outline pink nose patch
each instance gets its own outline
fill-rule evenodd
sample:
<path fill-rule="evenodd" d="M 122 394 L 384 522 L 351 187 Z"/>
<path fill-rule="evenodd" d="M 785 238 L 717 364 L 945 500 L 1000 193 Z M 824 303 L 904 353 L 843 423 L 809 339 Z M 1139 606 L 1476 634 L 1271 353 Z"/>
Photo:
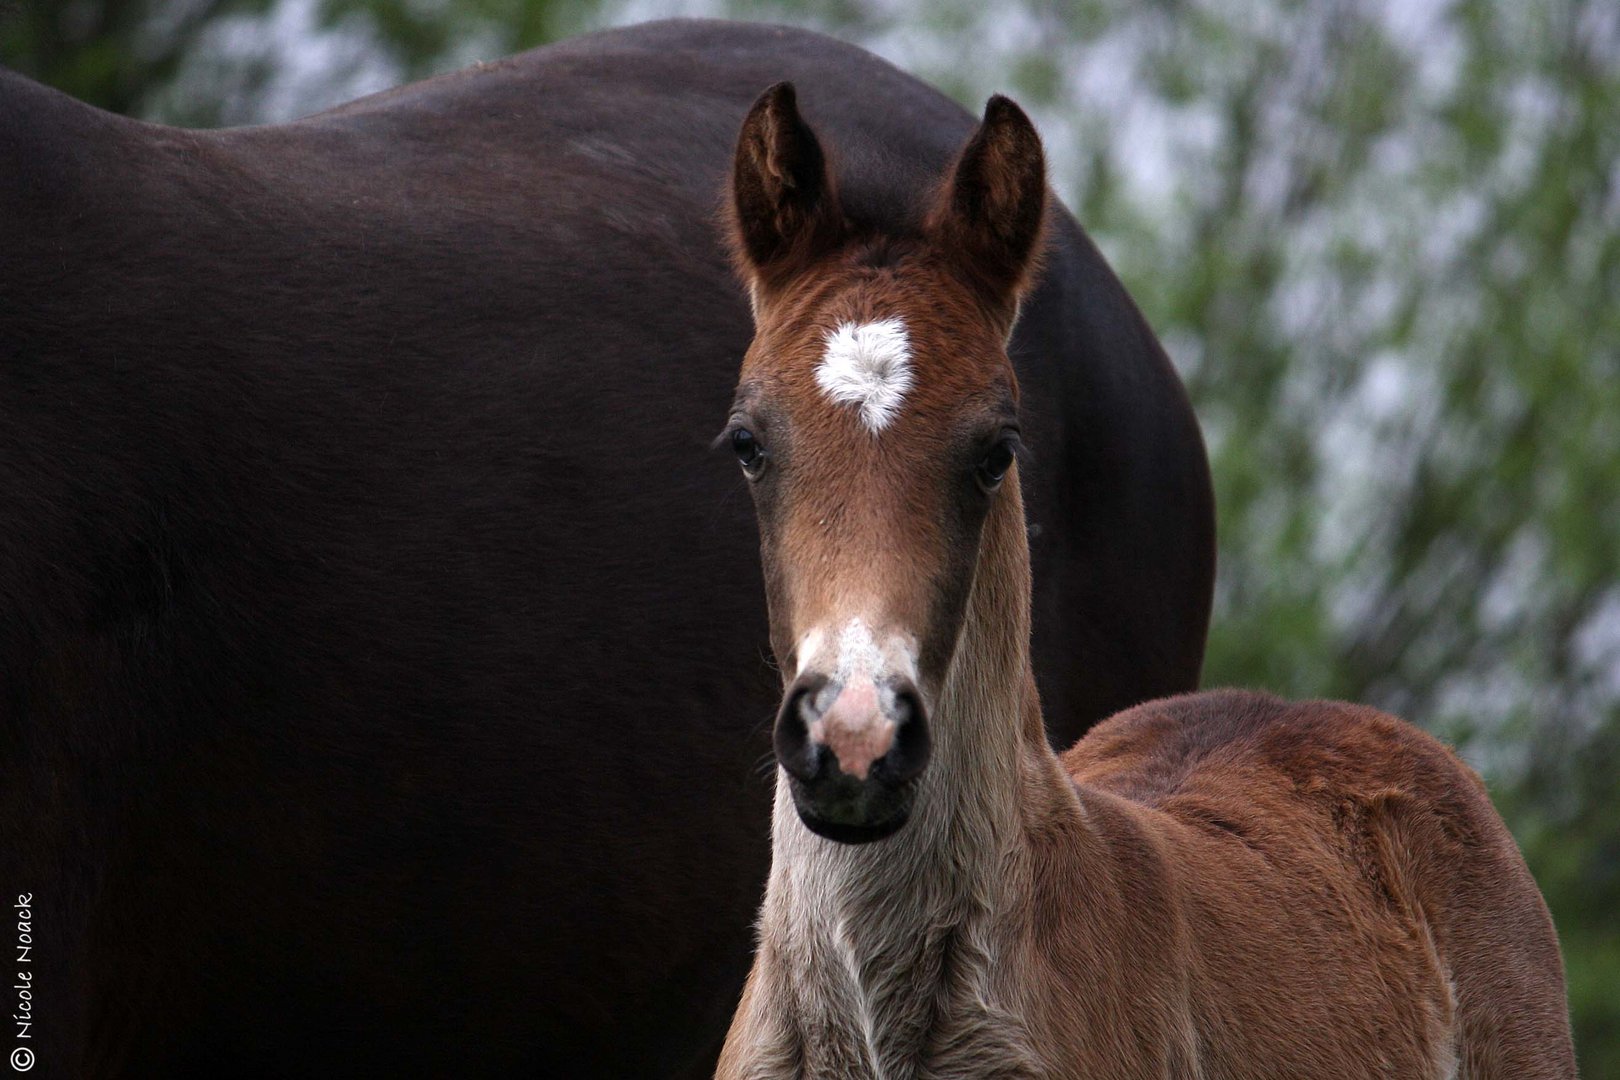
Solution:
<path fill-rule="evenodd" d="M 832 706 L 809 727 L 812 742 L 827 746 L 834 754 L 843 772 L 858 779 L 865 780 L 872 764 L 888 752 L 894 742 L 895 724 L 883 715 L 878 703 L 876 687 L 870 680 L 853 680 L 844 687 Z"/>

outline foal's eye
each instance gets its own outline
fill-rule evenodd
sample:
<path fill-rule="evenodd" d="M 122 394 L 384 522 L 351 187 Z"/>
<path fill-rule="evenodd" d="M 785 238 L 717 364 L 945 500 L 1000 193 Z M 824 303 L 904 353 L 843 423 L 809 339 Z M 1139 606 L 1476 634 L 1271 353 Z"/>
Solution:
<path fill-rule="evenodd" d="M 1016 457 L 1012 439 L 1003 439 L 992 446 L 976 467 L 976 472 L 980 483 L 988 489 L 999 486 Z"/>
<path fill-rule="evenodd" d="M 734 452 L 745 471 L 756 476 L 764 464 L 764 452 L 752 432 L 745 428 L 736 428 L 731 435 L 731 444 Z"/>

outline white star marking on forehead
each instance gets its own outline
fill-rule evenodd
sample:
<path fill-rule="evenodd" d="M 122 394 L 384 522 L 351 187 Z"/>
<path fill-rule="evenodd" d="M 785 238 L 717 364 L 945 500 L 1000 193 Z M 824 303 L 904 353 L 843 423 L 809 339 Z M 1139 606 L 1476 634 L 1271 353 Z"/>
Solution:
<path fill-rule="evenodd" d="M 862 423 L 875 435 L 898 416 L 906 394 L 913 384 L 908 337 L 902 319 L 892 317 L 880 321 L 862 324 L 844 323 L 827 335 L 825 352 L 816 372 L 817 383 L 834 402 L 857 405 Z"/>

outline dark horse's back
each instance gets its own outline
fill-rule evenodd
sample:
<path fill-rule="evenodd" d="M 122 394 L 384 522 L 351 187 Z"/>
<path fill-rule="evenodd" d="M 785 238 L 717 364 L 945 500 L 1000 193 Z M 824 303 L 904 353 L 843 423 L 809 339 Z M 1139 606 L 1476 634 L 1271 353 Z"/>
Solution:
<path fill-rule="evenodd" d="M 36 1050 L 42 1075 L 483 1075 L 650 1076 L 702 1071 L 737 1000 L 768 851 L 768 725 L 781 686 L 769 664 L 754 523 L 734 461 L 711 452 L 751 330 L 717 237 L 716 213 L 740 117 L 763 86 L 787 77 L 832 146 L 851 213 L 906 218 L 973 124 L 957 105 L 861 51 L 803 31 L 709 23 L 664 23 L 596 35 L 375 97 L 291 125 L 215 132 L 182 131 L 117 119 L 0 72 L 0 889 L 31 897 Z M 1034 460 L 1027 477 L 1037 580 L 1036 661 L 1059 744 L 1114 708 L 1195 685 L 1211 595 L 1213 512 L 1202 446 L 1181 387 L 1137 312 L 1072 220 L 1059 214 L 1047 271 L 1013 343 Z"/>

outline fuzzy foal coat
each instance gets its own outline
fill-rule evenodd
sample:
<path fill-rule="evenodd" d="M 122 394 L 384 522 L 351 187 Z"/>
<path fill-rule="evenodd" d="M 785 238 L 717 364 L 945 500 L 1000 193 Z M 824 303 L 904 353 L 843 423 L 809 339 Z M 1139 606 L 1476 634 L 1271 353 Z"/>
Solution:
<path fill-rule="evenodd" d="M 1373 709 L 1227 690 L 1161 700 L 1113 716 L 1059 759 L 1045 745 L 1026 656 L 1029 567 L 1016 497 L 993 511 L 953 674 L 935 717 L 959 735 L 924 776 L 917 817 L 891 839 L 853 848 L 809 834 L 780 790 L 774 824 L 775 862 L 760 923 L 760 949 L 718 1073 L 722 1080 L 1061 1077 L 1076 1080 L 1261 1080 L 1316 1077 L 1526 1080 L 1575 1076 L 1559 948 L 1545 904 L 1479 779 L 1434 738 Z"/>

